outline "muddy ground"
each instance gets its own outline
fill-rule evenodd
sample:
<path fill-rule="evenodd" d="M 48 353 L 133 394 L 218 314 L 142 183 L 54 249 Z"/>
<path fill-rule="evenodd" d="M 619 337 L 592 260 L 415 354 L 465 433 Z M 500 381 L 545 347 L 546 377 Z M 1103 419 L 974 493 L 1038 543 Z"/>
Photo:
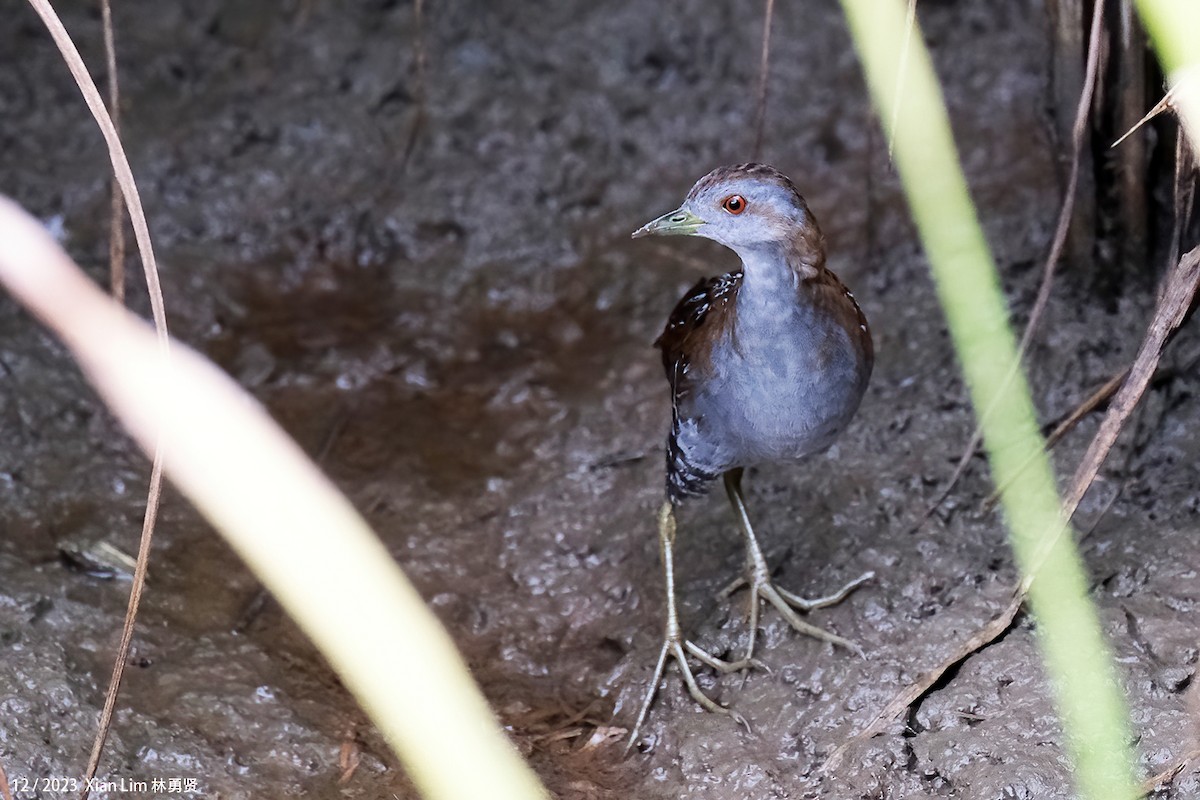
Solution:
<path fill-rule="evenodd" d="M 425 3 L 426 84 L 417 79 L 412 3 L 116 2 L 125 137 L 157 244 L 173 333 L 207 353 L 255 394 L 358 504 L 458 642 L 503 721 L 551 789 L 561 798 L 1069 798 L 1069 769 L 1028 619 L 961 668 L 888 733 L 853 748 L 834 772 L 821 764 L 900 689 L 1003 607 L 1015 576 L 999 517 L 979 509 L 990 487 L 981 461 L 931 523 L 907 533 L 950 472 L 972 423 L 941 314 L 835 3 L 781 4 L 775 23 L 765 156 L 795 178 L 828 234 L 832 266 L 853 289 L 874 325 L 879 365 L 857 421 L 831 452 L 801 466 L 753 471 L 748 503 L 783 586 L 816 594 L 872 568 L 879 579 L 815 621 L 863 644 L 866 661 L 792 634 L 775 613 L 764 615 L 762 656 L 773 672 L 701 681 L 751 720 L 754 733 L 696 709 L 671 674 L 654 708 L 639 752 L 624 760 L 618 727 L 630 724 L 654 663 L 663 612 L 652 517 L 661 497 L 667 395 L 652 342 L 679 294 L 700 276 L 730 267 L 732 257 L 709 242 L 629 242 L 631 229 L 674 206 L 699 174 L 748 155 L 761 18 L 753 5 L 691 0 L 661 8 L 640 2 Z M 198 779 L 196 797 L 413 797 L 396 763 L 325 664 L 199 516 L 172 492 L 166 500 L 130 673 L 100 776 Z M 135 552 L 148 468 L 57 345 L 7 299 L 0 300 L 0 761 L 11 779 L 79 775 L 86 761 L 129 585 L 69 569 L 58 556 L 62 544 L 101 539 Z M 1141 775 L 1155 773 L 1198 745 L 1196 604 L 1200 596 L 1197 378 L 1187 371 L 1157 385 L 1081 512 L 1085 553 L 1133 713 Z M 1056 212 L 1060 169 L 1047 123 L 1047 48 L 1041 3 L 965 1 L 921 4 L 968 173 L 1017 318 L 1028 311 Z M 60 231 L 69 250 L 100 281 L 107 270 L 107 171 L 100 138 L 36 15 L 16 3 L 0 31 L 0 187 Z M 1115 297 L 1096 297 L 1081 270 L 1062 279 L 1030 361 L 1037 402 L 1046 420 L 1061 414 L 1131 358 L 1152 305 L 1154 270 L 1143 270 Z M 733 518 L 719 492 L 684 509 L 678 559 L 684 624 L 716 652 L 736 652 L 744 636 L 744 598 L 713 599 L 742 565 Z M 104 74 L 95 4 L 62 4 L 66 23 L 98 77 Z M 1069 475 L 1096 423 L 1089 419 L 1055 456 Z M 1190 767 L 1162 797 L 1200 797 L 1200 772 Z M 1168 362 L 1186 366 L 1197 352 L 1195 333 L 1184 332 Z M 343 785 L 338 755 L 348 741 L 362 764 Z M 136 272 L 129 281 L 132 305 L 147 308 Z"/>

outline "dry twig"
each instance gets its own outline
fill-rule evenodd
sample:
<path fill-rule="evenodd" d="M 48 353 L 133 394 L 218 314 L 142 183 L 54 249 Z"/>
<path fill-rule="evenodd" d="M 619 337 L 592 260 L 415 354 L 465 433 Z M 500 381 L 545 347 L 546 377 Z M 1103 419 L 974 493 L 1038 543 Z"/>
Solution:
<path fill-rule="evenodd" d="M 361 764 L 361 749 L 358 742 L 355 724 L 351 724 L 345 732 L 339 752 L 338 762 L 341 773 L 338 781 L 339 785 L 347 785 Z"/>
<path fill-rule="evenodd" d="M 1044 449 L 1050 451 L 1085 417 L 1109 401 L 1129 375 L 1130 367 L 1126 367 L 1111 377 L 1074 408 L 1061 418 L 1047 436 Z M 990 512 L 998 501 L 1007 484 L 994 488 L 983 503 L 981 508 L 986 512 Z M 1032 458 L 1021 466 L 1022 471 L 1032 462 Z"/>
<path fill-rule="evenodd" d="M 55 41 L 105 139 L 114 171 L 129 209 L 136 240 L 144 267 L 160 355 L 164 359 L 169 357 L 169 342 L 164 303 L 147 222 L 130 166 L 113 123 L 79 53 L 48 0 L 29 0 Z M 88 782 L 95 774 L 107 735 L 131 645 L 134 624 L 145 580 L 146 570 L 161 493 L 163 462 L 161 440 L 155 447 L 141 536 L 137 566 L 134 574 L 126 616 L 96 738 L 85 775 L 82 798 L 89 796 Z"/>
<path fill-rule="evenodd" d="M 1155 373 L 1167 340 L 1184 320 L 1190 308 L 1200 282 L 1200 246 L 1186 253 L 1166 277 L 1155 314 L 1126 380 L 1117 393 L 1097 433 L 1079 465 L 1064 504 L 1064 519 L 1069 521 L 1098 472 L 1130 414 L 1137 405 Z"/>
<path fill-rule="evenodd" d="M 125 254 L 124 205 L 119 182 L 114 173 L 110 189 L 110 285 L 112 295 L 116 301 L 123 304 L 125 297 Z M 106 57 L 109 113 L 115 130 L 119 136 L 120 125 L 118 75 L 116 61 L 114 31 L 110 0 L 101 0 L 104 46 Z"/>
<path fill-rule="evenodd" d="M 1169 90 L 1159 102 L 1124 134 L 1109 146 L 1115 148 L 1151 120 L 1167 110 L 1175 111 L 1179 87 L 1178 85 Z"/>
<path fill-rule="evenodd" d="M 1143 795 L 1149 794 L 1162 788 L 1176 777 L 1194 760 L 1200 757 L 1200 749 L 1194 749 L 1166 769 L 1143 782 L 1140 787 Z"/>
<path fill-rule="evenodd" d="M 769 52 L 770 33 L 772 25 L 774 6 L 774 0 L 766 0 L 763 30 L 762 35 L 760 66 L 756 95 L 756 107 L 754 127 L 755 135 L 752 150 L 752 160 L 758 160 L 764 136 L 766 107 L 768 94 Z"/>
<path fill-rule="evenodd" d="M 893 698 L 868 725 L 834 750 L 819 769 L 822 774 L 835 770 L 850 748 L 883 732 L 911 706 L 927 694 L 942 678 L 946 673 L 997 639 L 1012 627 L 1024 601 L 1024 594 L 1016 594 L 1002 613 L 981 628 L 955 648 L 953 652 L 934 668 L 922 674 Z"/>
<path fill-rule="evenodd" d="M 1197 168 L 1196 159 L 1184 133 L 1181 129 L 1177 134 L 1175 168 L 1173 179 L 1174 217 L 1169 263 L 1175 262 L 1182 251 L 1185 235 L 1192 216 L 1197 188 Z"/>
<path fill-rule="evenodd" d="M 416 110 L 403 152 L 400 167 L 401 173 L 405 170 L 414 151 L 418 140 L 424 128 L 427 113 L 426 106 L 426 65 L 427 57 L 424 43 L 423 28 L 423 0 L 415 0 L 413 11 L 414 15 L 415 63 L 416 82 L 415 91 Z"/>

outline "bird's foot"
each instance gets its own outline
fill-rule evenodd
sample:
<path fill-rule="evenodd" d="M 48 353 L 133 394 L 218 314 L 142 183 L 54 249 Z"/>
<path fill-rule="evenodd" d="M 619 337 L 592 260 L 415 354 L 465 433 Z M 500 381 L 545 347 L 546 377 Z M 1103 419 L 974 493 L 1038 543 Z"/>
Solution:
<path fill-rule="evenodd" d="M 701 690 L 687 661 L 688 653 L 707 666 L 723 674 L 733 673 L 755 667 L 765 669 L 765 665 L 753 658 L 747 658 L 736 661 L 726 661 L 712 655 L 692 642 L 685 640 L 677 633 L 668 633 L 664 639 L 653 676 L 625 749 L 626 754 L 635 745 L 665 670 L 667 659 L 672 658 L 677 662 L 685 684 L 691 697 L 705 710 L 730 717 L 750 733 L 750 725 L 738 711 L 719 704 L 710 698 Z"/>
<path fill-rule="evenodd" d="M 747 576 L 740 577 L 718 594 L 722 599 L 727 598 L 743 586 L 751 587 L 750 624 L 750 637 L 744 661 L 753 660 L 756 643 L 759 613 L 759 599 L 765 600 L 777 609 L 795 630 L 801 633 L 849 650 L 865 658 L 865 653 L 857 643 L 803 621 L 796 612 L 806 612 L 835 605 L 841 602 L 854 591 L 875 577 L 874 572 L 869 571 L 848 583 L 832 594 L 814 599 L 805 598 L 774 585 L 764 563 L 753 564 Z"/>

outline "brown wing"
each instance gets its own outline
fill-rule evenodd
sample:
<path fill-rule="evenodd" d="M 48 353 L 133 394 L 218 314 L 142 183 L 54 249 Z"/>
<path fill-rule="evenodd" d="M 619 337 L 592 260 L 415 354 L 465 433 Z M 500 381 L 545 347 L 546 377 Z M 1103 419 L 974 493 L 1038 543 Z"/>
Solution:
<path fill-rule="evenodd" d="M 725 318 L 732 310 L 743 276 L 741 271 L 701 280 L 676 305 L 663 332 L 654 344 L 661 349 L 664 369 L 676 402 L 688 392 L 693 365 L 704 370 L 717 334 L 729 321 Z M 853 339 L 858 339 L 868 364 L 873 362 L 873 344 L 867 320 L 851 293 L 834 273 L 826 269 L 820 269 L 816 276 L 800 282 L 800 289 L 809 296 L 806 301 L 828 310 Z"/>
<path fill-rule="evenodd" d="M 685 391 L 690 365 L 705 362 L 710 354 L 714 338 L 731 310 L 743 277 L 741 271 L 716 277 L 701 279 L 676 305 L 663 332 L 654 343 L 660 348 L 665 372 L 676 399 Z"/>
<path fill-rule="evenodd" d="M 806 288 L 814 305 L 828 310 L 839 325 L 844 328 L 851 338 L 859 342 L 869 370 L 874 360 L 873 342 L 867 320 L 851 292 L 833 272 L 827 269 L 821 269 L 817 276 L 802 283 L 802 287 Z"/>
<path fill-rule="evenodd" d="M 706 369 L 716 337 L 728 321 L 727 315 L 733 312 L 733 303 L 742 281 L 742 272 L 702 280 L 691 289 L 675 307 L 663 332 L 654 344 L 661 349 L 664 367 L 672 392 L 672 424 L 667 443 L 666 460 L 666 488 L 669 499 L 674 503 L 703 493 L 707 484 L 719 474 L 719 466 L 705 463 L 701 453 L 686 451 L 679 440 L 686 407 L 681 409 L 681 401 L 687 397 L 697 376 L 696 371 Z"/>

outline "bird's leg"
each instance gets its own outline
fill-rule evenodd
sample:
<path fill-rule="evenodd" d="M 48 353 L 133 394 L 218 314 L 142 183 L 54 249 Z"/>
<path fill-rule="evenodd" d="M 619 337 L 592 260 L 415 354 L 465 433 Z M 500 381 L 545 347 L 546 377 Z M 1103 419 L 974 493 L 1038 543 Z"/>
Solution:
<path fill-rule="evenodd" d="M 829 596 L 813 599 L 807 599 L 777 587 L 772 582 L 767 564 L 751 526 L 741 489 L 742 468 L 726 471 L 724 475 L 725 487 L 745 538 L 747 549 L 747 576 L 736 581 L 721 593 L 726 597 L 744 584 L 751 588 L 750 629 L 746 660 L 752 659 L 756 643 L 760 597 L 771 603 L 797 631 L 863 655 L 861 648 L 853 642 L 805 622 L 797 614 L 795 609 L 807 611 L 839 603 L 854 590 L 874 577 L 872 571 L 864 574 Z"/>
<path fill-rule="evenodd" d="M 658 518 L 659 545 L 666 591 L 666 626 L 663 642 L 652 679 L 626 747 L 626 753 L 635 744 L 663 675 L 668 657 L 673 657 L 677 662 L 688 690 L 693 699 L 707 711 L 730 716 L 749 731 L 749 724 L 738 712 L 718 704 L 702 692 L 687 662 L 687 653 L 718 672 L 727 673 L 743 670 L 755 664 L 750 658 L 735 662 L 728 662 L 713 656 L 692 642 L 683 639 L 679 623 L 675 597 L 673 551 L 676 527 L 673 504 L 668 499 L 661 507 Z"/>

